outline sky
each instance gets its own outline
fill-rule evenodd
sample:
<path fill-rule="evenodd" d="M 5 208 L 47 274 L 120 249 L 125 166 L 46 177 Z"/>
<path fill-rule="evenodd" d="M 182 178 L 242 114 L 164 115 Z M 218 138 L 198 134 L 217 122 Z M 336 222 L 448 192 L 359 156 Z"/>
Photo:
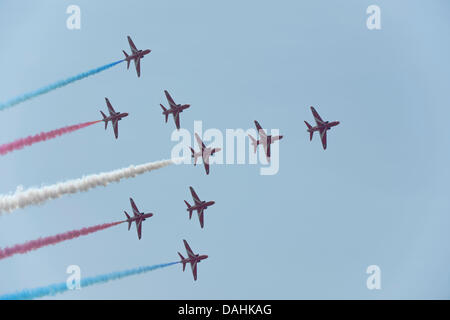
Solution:
<path fill-rule="evenodd" d="M 0 261 L 0 294 L 66 281 L 68 265 L 79 265 L 82 277 L 178 260 L 177 250 L 184 253 L 183 238 L 187 240 L 195 252 L 210 255 L 198 267 L 198 281 L 180 265 L 51 297 L 53 299 L 450 299 L 450 255 L 449 138 L 450 98 L 448 94 L 450 42 L 446 41 L 450 28 L 448 1 L 362 1 L 205 1 L 112 1 L 0 0 L 0 102 L 42 86 L 123 58 L 122 50 L 129 51 L 126 35 L 130 35 L 138 48 L 153 50 L 141 63 L 141 78 L 124 64 L 0 112 L 0 144 L 67 125 L 100 119 L 99 110 L 106 110 L 104 98 L 108 97 L 116 110 L 131 114 L 119 124 L 119 140 L 101 124 L 0 157 L 0 195 L 12 192 L 20 185 L 27 187 L 46 185 L 95 173 L 168 158 L 176 142 L 170 140 L 175 127 L 171 119 L 166 125 L 159 104 L 167 104 L 162 90 L 168 90 L 177 102 L 192 104 L 181 116 L 181 126 L 192 133 L 195 121 L 202 121 L 203 129 L 251 129 L 256 119 L 266 128 L 278 129 L 285 137 L 279 143 L 280 169 L 276 175 L 260 175 L 260 164 L 212 165 L 209 177 L 200 166 L 185 165 L 171 166 L 117 183 L 33 206 L 0 217 L 0 248 L 44 236 L 124 218 L 123 210 L 130 210 L 128 197 L 132 196 L 140 209 L 155 215 L 144 223 L 141 241 L 125 225 Z M 328 149 L 324 151 L 316 134 L 311 143 L 303 121 L 314 122 L 309 107 L 314 106 L 324 119 L 341 121 L 328 134 Z M 183 200 L 192 201 L 188 186 L 193 186 L 201 199 L 217 202 L 205 212 L 205 228 L 201 230 L 197 219 L 189 220 Z M 366 8 L 374 3 L 381 8 L 381 30 L 368 30 Z M 68 30 L 66 7 L 74 4 L 81 8 L 81 30 Z M 381 290 L 368 290 L 366 268 L 376 264 L 381 270 Z"/>

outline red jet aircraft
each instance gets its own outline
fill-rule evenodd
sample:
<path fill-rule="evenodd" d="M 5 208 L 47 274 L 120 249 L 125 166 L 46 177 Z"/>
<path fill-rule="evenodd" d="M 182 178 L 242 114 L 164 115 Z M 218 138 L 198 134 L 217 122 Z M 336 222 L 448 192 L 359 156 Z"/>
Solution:
<path fill-rule="evenodd" d="M 324 151 L 327 147 L 327 131 L 331 129 L 333 127 L 339 125 L 339 121 L 328 122 L 330 121 L 323 121 L 322 119 L 314 107 L 311 106 L 311 110 L 317 125 L 315 127 L 311 126 L 308 122 L 304 121 L 308 128 L 307 130 L 310 134 L 310 142 L 313 138 L 313 134 L 315 131 L 319 131 Z"/>
<path fill-rule="evenodd" d="M 141 239 L 142 226 L 142 222 L 146 220 L 146 218 L 149 218 L 153 216 L 153 213 L 140 213 L 132 198 L 130 196 L 130 201 L 134 217 L 130 217 L 126 211 L 124 211 L 125 214 L 127 218 L 126 222 L 128 222 L 128 230 L 130 230 L 132 222 L 136 222 L 136 227 L 139 240 Z"/>
<path fill-rule="evenodd" d="M 102 111 L 100 111 L 103 117 L 103 121 L 105 122 L 105 131 L 107 128 L 108 121 L 111 121 L 113 126 L 115 137 L 117 140 L 118 136 L 118 121 L 119 121 L 123 118 L 128 116 L 128 113 L 124 113 L 116 112 L 112 106 L 108 98 L 105 98 L 108 109 L 110 116 L 106 116 Z"/>
<path fill-rule="evenodd" d="M 282 136 L 275 136 L 267 135 L 258 122 L 258 121 L 255 120 L 254 122 L 260 137 L 260 138 L 261 139 L 257 140 L 249 134 L 248 136 L 249 136 L 251 140 L 251 144 L 252 144 L 254 148 L 254 151 L 256 154 L 257 146 L 261 144 L 263 147 L 268 161 L 270 161 L 271 149 L 270 145 L 275 142 L 282 139 L 284 137 Z"/>
<path fill-rule="evenodd" d="M 179 104 L 176 104 L 168 92 L 168 91 L 164 90 L 164 92 L 168 101 L 170 109 L 166 109 L 161 103 L 160 105 L 163 110 L 163 114 L 165 115 L 165 121 L 167 124 L 169 114 L 172 114 L 176 125 L 176 127 L 179 131 L 180 127 L 180 121 L 179 114 L 191 106 L 188 104 L 183 105 Z"/>
<path fill-rule="evenodd" d="M 204 210 L 216 203 L 213 201 L 208 201 L 208 202 L 200 200 L 198 196 L 192 187 L 190 187 L 191 194 L 194 201 L 194 205 L 192 207 L 185 199 L 184 202 L 185 202 L 187 206 L 187 210 L 189 213 L 189 219 L 191 219 L 193 211 L 196 210 L 197 212 L 201 227 L 202 229 L 204 226 Z"/>
<path fill-rule="evenodd" d="M 195 137 L 199 146 L 200 150 L 199 152 L 195 152 L 193 148 L 190 147 L 191 152 L 192 154 L 192 158 L 194 158 L 194 165 L 195 167 L 198 157 L 202 157 L 205 169 L 207 176 L 209 173 L 209 157 L 215 153 L 221 151 L 221 148 L 207 148 L 204 144 L 200 138 L 197 133 L 195 133 Z"/>
<path fill-rule="evenodd" d="M 128 37 L 128 41 L 131 49 L 131 54 L 129 55 L 123 50 L 124 56 L 125 54 L 125 59 L 127 62 L 127 69 L 129 69 L 130 64 L 131 60 L 134 60 L 136 71 L 139 78 L 140 76 L 140 59 L 145 57 L 144 56 L 147 54 L 151 52 L 151 50 L 150 49 L 142 50 L 138 50 L 131 39 L 129 35 Z"/>
<path fill-rule="evenodd" d="M 186 240 L 183 240 L 186 250 L 188 256 L 189 257 L 185 259 L 178 251 L 178 253 L 181 259 L 181 261 L 180 261 L 183 265 L 183 272 L 185 271 L 186 263 L 190 263 L 194 279 L 195 280 L 197 280 L 197 263 L 201 262 L 201 260 L 208 258 L 208 255 L 204 255 L 194 254 L 190 247 L 189 246 Z"/>

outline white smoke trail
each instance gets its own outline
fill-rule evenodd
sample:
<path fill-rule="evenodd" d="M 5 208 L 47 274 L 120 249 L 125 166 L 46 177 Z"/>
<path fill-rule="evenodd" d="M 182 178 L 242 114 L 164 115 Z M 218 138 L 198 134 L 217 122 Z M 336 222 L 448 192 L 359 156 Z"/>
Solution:
<path fill-rule="evenodd" d="M 87 191 L 98 186 L 105 186 L 113 182 L 118 182 L 123 179 L 127 178 L 131 178 L 147 172 L 165 167 L 169 165 L 178 163 L 183 159 L 172 159 L 148 163 L 136 166 L 132 165 L 126 168 L 118 169 L 113 171 L 85 176 L 84 177 L 38 188 L 31 188 L 24 191 L 22 186 L 19 186 L 14 194 L 4 195 L 0 195 L 0 214 L 7 212 L 11 212 L 17 209 L 46 202 L 48 200 L 58 198 L 66 194 L 70 194 Z"/>

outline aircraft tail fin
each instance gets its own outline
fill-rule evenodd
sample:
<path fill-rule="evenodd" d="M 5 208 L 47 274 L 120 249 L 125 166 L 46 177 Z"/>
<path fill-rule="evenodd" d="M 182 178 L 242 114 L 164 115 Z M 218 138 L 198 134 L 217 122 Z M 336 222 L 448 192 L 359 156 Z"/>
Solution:
<path fill-rule="evenodd" d="M 312 127 L 307 121 L 304 121 L 307 127 L 308 127 L 308 131 L 310 134 L 310 141 L 311 141 L 313 137 L 313 133 L 315 132 L 309 130 L 313 128 Z"/>
<path fill-rule="evenodd" d="M 128 221 L 128 230 L 130 230 L 131 226 L 132 221 L 131 223 L 130 219 L 131 219 L 127 212 L 125 210 L 124 212 L 128 220 L 127 223 Z"/>
<path fill-rule="evenodd" d="M 179 257 L 180 256 L 182 264 L 183 264 L 183 271 L 185 271 L 186 263 L 184 260 L 185 260 L 181 253 L 178 252 Z"/>
<path fill-rule="evenodd" d="M 165 115 L 165 121 L 167 124 L 168 119 L 168 115 L 167 110 L 161 103 L 160 105 L 163 110 L 163 114 Z"/>
<path fill-rule="evenodd" d="M 249 134 L 248 135 L 251 141 L 252 147 L 253 145 L 254 153 L 256 153 L 256 149 L 257 149 L 258 142 L 254 137 Z"/>
<path fill-rule="evenodd" d="M 103 121 L 105 121 L 105 131 L 107 128 L 108 121 L 104 120 L 108 117 L 101 111 L 100 111 L 103 117 Z"/>
<path fill-rule="evenodd" d="M 129 69 L 130 63 L 130 59 L 127 58 L 129 57 L 127 53 L 123 50 L 123 52 L 125 56 L 125 60 L 127 60 L 127 69 Z"/>
<path fill-rule="evenodd" d="M 189 209 L 191 209 L 191 205 L 185 200 L 184 201 L 187 206 L 189 213 L 189 219 L 191 219 L 192 215 L 192 210 Z"/>

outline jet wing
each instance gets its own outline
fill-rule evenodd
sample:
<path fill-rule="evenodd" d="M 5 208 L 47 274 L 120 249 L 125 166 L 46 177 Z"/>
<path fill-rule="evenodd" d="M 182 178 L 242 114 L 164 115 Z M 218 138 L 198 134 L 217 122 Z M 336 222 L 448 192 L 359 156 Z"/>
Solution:
<path fill-rule="evenodd" d="M 111 114 L 109 115 L 114 115 L 116 113 L 110 102 L 108 98 L 105 97 L 105 99 L 109 113 Z"/>
<path fill-rule="evenodd" d="M 195 137 L 198 144 L 201 150 L 203 151 L 206 147 L 203 142 L 200 138 L 197 133 L 195 133 Z"/>
<path fill-rule="evenodd" d="M 133 199 L 130 196 L 130 202 L 133 212 L 135 216 L 140 214 L 140 213 Z"/>
<path fill-rule="evenodd" d="M 325 123 L 324 122 L 318 113 L 315 109 L 315 108 L 311 106 L 311 110 L 317 125 L 321 125 Z"/>
<path fill-rule="evenodd" d="M 191 267 L 194 279 L 194 281 L 197 280 L 197 261 L 193 262 L 191 262 Z"/>
<path fill-rule="evenodd" d="M 185 247 L 187 253 L 189 257 L 194 257 L 195 255 L 192 250 L 188 244 L 186 240 L 183 240 Z"/>
<path fill-rule="evenodd" d="M 196 193 L 192 187 L 190 187 L 191 194 L 195 203 L 197 204 L 201 202 L 201 201 Z"/>
<path fill-rule="evenodd" d="M 118 121 L 116 120 L 112 120 L 112 124 L 114 129 L 115 138 L 117 139 L 118 137 Z"/>
<path fill-rule="evenodd" d="M 204 225 L 204 211 L 203 209 L 199 209 L 198 212 L 199 221 L 201 226 L 202 229 Z"/>
<path fill-rule="evenodd" d="M 131 36 L 128 36 L 128 40 L 131 50 L 133 54 L 137 52 L 138 51 L 135 45 L 130 37 Z"/>
<path fill-rule="evenodd" d="M 174 106 L 176 106 L 176 104 L 170 95 L 167 90 L 164 90 L 164 91 L 166 98 L 169 103 L 171 107 Z"/>
<path fill-rule="evenodd" d="M 137 231 L 139 241 L 141 239 L 142 227 L 142 220 L 138 220 L 140 221 L 135 223 L 137 223 Z"/>
<path fill-rule="evenodd" d="M 324 151 L 327 147 L 327 130 L 325 129 L 320 131 L 320 135 Z"/>
<path fill-rule="evenodd" d="M 261 137 L 266 137 L 266 133 L 265 132 L 262 128 L 260 124 L 259 125 L 258 121 L 255 120 L 254 122 L 258 132 Z"/>
<path fill-rule="evenodd" d="M 140 59 L 138 56 L 136 59 L 135 57 L 134 63 L 135 61 L 135 66 L 138 78 L 139 76 L 140 78 Z"/>
<path fill-rule="evenodd" d="M 204 165 L 207 176 L 209 173 L 209 161 L 207 161 L 203 160 Z"/>
<path fill-rule="evenodd" d="M 268 144 L 267 141 L 264 145 L 264 147 L 267 159 L 270 161 L 271 151 L 271 144 Z"/>
<path fill-rule="evenodd" d="M 179 112 L 175 112 L 174 114 L 173 112 L 173 115 L 177 130 L 178 129 L 180 129 L 180 123 Z"/>

